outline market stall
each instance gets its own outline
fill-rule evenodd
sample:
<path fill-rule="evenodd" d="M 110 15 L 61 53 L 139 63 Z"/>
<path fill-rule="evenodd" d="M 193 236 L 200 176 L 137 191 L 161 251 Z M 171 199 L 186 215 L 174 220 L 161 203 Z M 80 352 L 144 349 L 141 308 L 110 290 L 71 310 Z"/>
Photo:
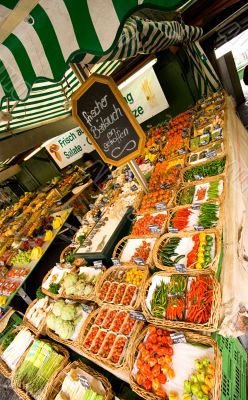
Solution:
<path fill-rule="evenodd" d="M 246 354 L 237 340 L 217 335 L 217 331 L 237 336 L 244 326 L 236 324 L 237 309 L 245 298 L 247 279 L 245 271 L 246 254 L 243 243 L 246 230 L 245 207 L 245 145 L 241 148 L 241 141 L 245 143 L 245 133 L 238 135 L 239 124 L 229 97 L 221 90 L 217 91 L 218 79 L 196 41 L 202 33 L 197 28 L 184 26 L 174 21 L 170 23 L 147 21 L 133 16 L 124 25 L 114 24 L 123 30 L 123 34 L 103 43 L 92 41 L 90 50 L 83 42 L 84 59 L 91 63 L 115 60 L 125 51 L 129 58 L 140 52 L 150 53 L 151 49 L 147 32 L 157 37 L 154 52 L 174 44 L 184 43 L 196 72 L 194 76 L 200 93 L 209 94 L 183 113 L 147 131 L 144 151 L 137 157 L 137 162 L 146 174 L 148 193 L 129 167 L 119 166 L 84 216 L 71 244 L 62 253 L 59 262 L 44 277 L 38 296 L 27 309 L 22 324 L 13 330 L 0 355 L 0 371 L 11 378 L 12 386 L 20 398 L 62 399 L 66 396 L 74 400 L 78 393 L 86 399 L 88 394 L 97 399 L 112 397 L 110 383 L 81 364 L 69 364 L 69 349 L 128 383 L 134 393 L 146 399 L 191 400 L 246 399 Z M 125 231 L 123 221 L 128 215 L 129 231 Z M 12 237 L 13 229 L 11 224 L 10 232 L 2 231 L 5 236 Z M 36 256 L 42 253 L 35 248 L 30 251 Z M 50 337 L 48 341 L 40 339 L 39 335 Z M 16 255 L 11 254 L 11 259 L 16 262 Z M 241 205 L 235 201 L 238 194 Z M 23 261 L 28 264 L 25 252 Z M 239 277 L 236 272 L 238 265 L 240 269 Z M 98 380 L 98 385 L 88 375 Z M 14 219 L 14 231 L 18 228 Z M 35 220 L 40 216 L 34 213 Z"/>

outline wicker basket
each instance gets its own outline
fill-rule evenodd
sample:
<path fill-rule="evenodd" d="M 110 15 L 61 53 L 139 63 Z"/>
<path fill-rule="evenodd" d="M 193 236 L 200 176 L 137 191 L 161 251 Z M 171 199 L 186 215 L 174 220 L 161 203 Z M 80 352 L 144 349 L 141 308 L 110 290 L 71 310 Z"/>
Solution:
<path fill-rule="evenodd" d="M 212 201 L 216 201 L 218 200 L 222 202 L 224 200 L 225 190 L 225 175 L 221 174 L 220 175 L 209 177 L 205 179 L 197 181 L 184 183 L 183 187 L 178 191 L 176 198 L 176 205 L 179 206 L 191 206 L 189 205 L 193 203 L 185 204 L 181 205 L 180 202 L 183 192 L 185 189 L 196 186 L 197 185 L 202 185 L 206 183 L 210 183 L 215 181 L 218 180 L 223 180 L 224 184 L 224 187 L 222 192 L 220 196 L 215 199 L 208 200 L 205 202 Z"/>
<path fill-rule="evenodd" d="M 66 366 L 63 371 L 60 371 L 53 381 L 50 382 L 47 386 L 46 390 L 42 395 L 42 400 L 54 400 L 57 395 L 61 389 L 64 380 L 68 372 L 72 369 L 78 368 L 87 373 L 102 383 L 106 393 L 103 397 L 104 400 L 109 400 L 113 398 L 112 388 L 110 382 L 101 374 L 82 362 L 82 361 L 78 360 L 71 363 Z"/>
<path fill-rule="evenodd" d="M 210 337 L 201 335 L 197 333 L 193 333 L 188 331 L 184 331 L 185 338 L 188 342 L 193 343 L 200 344 L 213 347 L 214 353 L 214 365 L 215 369 L 214 380 L 214 387 L 212 391 L 212 400 L 219 400 L 221 395 L 222 368 L 222 363 L 221 354 L 217 346 L 217 343 Z M 149 400 L 161 400 L 161 398 L 152 393 L 147 391 L 137 384 L 132 374 L 133 367 L 137 358 L 138 354 L 138 347 L 140 343 L 142 343 L 147 333 L 149 327 L 146 327 L 140 334 L 135 341 L 130 352 L 130 359 L 129 363 L 130 367 L 129 372 L 130 385 L 133 391 L 143 398 Z M 174 332 L 178 332 L 178 330 L 172 329 L 168 331 Z"/>
<path fill-rule="evenodd" d="M 113 258 L 118 258 L 122 264 L 129 264 L 133 262 L 131 258 L 129 261 L 121 261 L 121 257 L 123 253 L 128 241 L 134 239 L 140 240 L 141 242 L 147 239 L 151 239 L 156 240 L 154 239 L 158 236 L 156 235 L 151 235 L 151 237 L 147 236 L 142 236 L 128 235 L 130 236 L 126 236 L 119 241 L 115 247 L 114 251 L 113 252 Z M 146 265 L 152 265 L 152 249 L 146 261 L 145 262 Z"/>
<path fill-rule="evenodd" d="M 66 294 L 64 286 L 62 280 L 62 292 L 60 293 L 60 297 L 77 301 L 95 301 L 96 297 L 96 289 L 98 281 L 101 279 L 103 273 L 105 272 L 106 268 L 102 266 L 101 273 L 99 273 L 96 279 L 95 288 L 93 292 L 89 295 L 88 296 L 80 294 L 76 294 L 70 295 Z M 70 271 L 73 272 L 78 272 L 78 268 L 74 268 Z"/>
<path fill-rule="evenodd" d="M 187 180 L 186 175 L 187 172 L 191 169 L 198 167 L 204 166 L 211 163 L 222 159 L 226 157 L 220 156 L 221 157 L 217 157 L 213 160 L 208 160 L 204 162 L 197 164 L 197 166 L 192 166 L 192 165 L 188 167 L 184 168 L 183 173 L 183 181 L 187 183 L 188 182 L 190 182 L 191 183 L 195 181 Z M 203 178 L 213 177 L 211 176 L 217 176 L 223 174 L 225 174 L 226 169 L 227 165 L 226 159 L 225 161 L 225 165 L 223 170 L 221 173 L 214 175 L 208 175 Z M 202 181 L 201 179 L 196 182 L 200 182 Z"/>
<path fill-rule="evenodd" d="M 175 238 L 173 237 L 182 238 L 188 238 L 192 237 L 197 234 L 202 233 L 194 231 L 195 232 L 180 232 L 176 234 L 172 233 L 169 233 L 162 236 L 157 240 L 153 249 L 153 260 L 155 264 L 158 269 L 165 271 L 169 273 L 173 272 L 174 273 L 178 273 L 175 268 L 174 272 L 172 267 L 163 265 L 162 261 L 161 261 L 158 253 L 162 247 L 166 245 L 170 238 Z M 208 234 L 215 234 L 215 255 L 210 263 L 207 268 L 203 269 L 187 268 L 187 272 L 197 271 L 199 273 L 206 273 L 210 269 L 216 272 L 218 268 L 219 257 L 221 250 L 221 233 L 219 230 L 212 228 L 214 229 L 207 229 L 202 232 Z"/>
<path fill-rule="evenodd" d="M 109 330 L 106 332 L 111 332 L 122 337 L 125 336 L 127 340 L 123 351 L 123 355 L 120 359 L 118 363 L 111 362 L 112 351 L 110 352 L 108 357 L 106 358 L 98 354 L 93 353 L 92 351 L 88 349 L 84 346 L 84 342 L 87 336 L 97 317 L 101 310 L 101 307 L 89 315 L 85 322 L 81 331 L 81 334 L 79 347 L 85 355 L 97 360 L 112 369 L 125 370 L 128 368 L 129 357 L 130 357 L 129 353 L 132 347 L 132 345 L 137 336 L 140 332 L 144 325 L 144 321 L 137 321 L 136 325 L 129 336 L 126 336 L 122 334 L 116 333 Z M 110 311 L 114 311 L 121 312 L 121 310 L 116 310 L 114 307 L 108 306 L 105 307 Z M 97 334 L 90 345 L 94 346 L 97 336 Z M 104 343 L 104 339 L 98 352 L 99 353 L 101 352 L 101 348 Z M 100 329 L 105 331 L 107 330 L 100 327 Z M 123 326 L 126 320 L 122 324 Z"/>
<path fill-rule="evenodd" d="M 70 246 L 72 245 L 67 245 L 69 246 L 66 246 L 63 250 L 60 255 L 60 263 L 63 264 L 65 263 L 64 256 L 66 254 L 67 250 L 71 249 L 70 253 L 71 252 L 73 252 L 73 247 Z"/>
<path fill-rule="evenodd" d="M 159 210 L 154 207 L 152 207 L 146 210 L 142 211 L 141 207 L 136 211 L 136 215 L 138 215 L 143 214 L 141 215 L 156 213 L 165 210 Z M 175 204 L 176 192 L 174 189 L 166 189 L 171 191 L 171 196 L 169 202 L 166 203 L 166 209 L 168 209 L 174 207 Z M 152 192 L 147 193 L 150 194 L 154 192 Z"/>
<path fill-rule="evenodd" d="M 102 275 L 97 284 L 96 289 L 96 300 L 99 305 L 105 305 L 109 304 L 116 308 L 119 308 L 123 310 L 136 310 L 140 309 L 141 305 L 141 292 L 140 290 L 145 283 L 149 275 L 149 271 L 147 267 L 145 266 L 139 266 L 135 264 L 128 264 L 130 265 L 115 266 L 108 268 L 104 274 Z M 140 286 L 137 286 L 137 291 L 135 300 L 132 305 L 126 305 L 110 303 L 101 300 L 99 296 L 103 283 L 108 280 L 109 275 L 116 272 L 121 270 L 122 271 L 126 272 L 134 268 L 143 271 L 143 278 L 141 282 Z M 125 282 L 118 282 L 120 284 Z M 127 285 L 129 285 L 128 282 Z"/>
<path fill-rule="evenodd" d="M 214 201 L 212 200 L 205 203 L 201 203 L 200 206 L 207 203 L 208 204 L 214 204 L 218 205 L 218 209 L 219 215 L 217 220 L 216 225 L 207 229 L 216 229 L 220 230 L 222 228 L 224 220 L 224 205 L 218 201 Z M 170 210 L 168 222 L 168 230 L 170 230 L 170 228 L 174 228 L 173 223 L 174 213 L 175 213 L 180 210 L 187 210 L 187 209 L 191 210 L 192 208 L 191 207 L 193 206 L 177 206 Z M 195 232 L 194 226 L 192 224 L 178 231 L 181 232 L 188 232 L 193 231 Z M 196 224 L 198 224 L 198 221 L 196 221 Z"/>
<path fill-rule="evenodd" d="M 43 395 L 54 380 L 55 376 L 62 370 L 63 370 L 68 363 L 69 359 L 69 354 L 67 350 L 63 347 L 56 343 L 52 342 L 48 340 L 43 340 L 42 338 L 42 341 L 47 343 L 51 345 L 57 353 L 58 353 L 64 356 L 64 358 L 59 367 L 54 372 L 51 376 L 49 380 L 43 389 L 42 393 L 40 394 L 39 399 L 43 399 Z M 25 400 L 33 400 L 33 397 L 32 397 L 23 389 L 17 386 L 15 382 L 15 376 L 19 368 L 22 364 L 29 350 L 29 348 L 28 348 L 19 361 L 11 377 L 11 383 L 14 390 L 18 395 L 20 397 Z"/>
<path fill-rule="evenodd" d="M 167 229 L 168 219 L 168 215 L 169 211 L 167 210 L 157 210 L 155 211 L 149 212 L 142 214 L 138 214 L 137 212 L 137 217 L 141 217 L 142 218 L 149 215 L 155 216 L 153 215 L 157 214 L 166 213 L 165 216 L 166 218 L 160 230 L 160 232 L 156 233 L 148 232 L 147 234 L 141 235 L 132 235 L 132 233 L 131 232 L 131 236 L 144 237 L 158 237 L 162 235 Z M 134 227 L 135 223 L 135 221 L 133 224 Z M 118 244 L 117 245 L 118 247 Z"/>
<path fill-rule="evenodd" d="M 12 371 L 6 363 L 2 358 L 3 350 L 2 352 L 2 348 L 0 345 L 0 371 L 2 375 L 9 379 L 11 378 L 12 372 Z M 17 326 L 19 327 L 14 328 L 11 332 L 16 333 L 14 332 L 19 332 L 24 326 L 22 325 Z"/>
<path fill-rule="evenodd" d="M 157 325 L 165 327 L 183 329 L 189 329 L 197 331 L 213 332 L 217 330 L 220 316 L 221 296 L 221 291 L 220 284 L 215 276 L 215 273 L 209 272 L 213 279 L 213 297 L 211 313 L 210 317 L 207 323 L 203 324 L 199 323 L 194 323 L 183 321 L 172 320 L 168 320 L 164 318 L 158 318 L 153 316 L 149 310 L 146 303 L 147 294 L 153 278 L 154 276 L 165 277 L 170 277 L 176 274 L 163 272 L 158 272 L 148 279 L 146 283 L 142 289 L 142 310 L 148 322 Z M 196 272 L 195 274 L 191 273 L 184 273 L 184 275 L 188 277 L 200 275 Z"/>
<path fill-rule="evenodd" d="M 23 324 L 37 336 L 40 335 L 46 335 L 46 320 L 45 318 L 37 329 L 30 321 L 27 317 L 27 316 L 29 312 L 32 308 L 38 301 L 40 299 L 35 299 L 28 307 L 25 313 L 23 320 Z"/>

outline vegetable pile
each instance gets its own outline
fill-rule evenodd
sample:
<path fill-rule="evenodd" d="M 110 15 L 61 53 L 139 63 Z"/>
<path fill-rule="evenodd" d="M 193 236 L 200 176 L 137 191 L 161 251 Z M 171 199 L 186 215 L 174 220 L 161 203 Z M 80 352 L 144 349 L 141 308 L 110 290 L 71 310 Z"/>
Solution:
<path fill-rule="evenodd" d="M 95 286 L 97 277 L 99 271 L 93 268 L 81 267 L 79 273 L 73 272 L 69 272 L 63 277 L 62 284 L 64 290 L 65 296 L 70 296 L 75 295 L 85 296 L 89 296 L 93 294 L 95 290 Z M 89 275 L 89 270 L 93 273 Z"/>
<path fill-rule="evenodd" d="M 62 355 L 57 353 L 50 344 L 44 342 L 36 339 L 30 348 L 27 353 L 24 360 L 17 370 L 14 376 L 14 381 L 16 386 L 21 388 L 28 392 L 36 400 L 41 394 L 46 385 L 53 374 L 60 366 L 64 358 Z"/>
<path fill-rule="evenodd" d="M 68 303 L 61 299 L 54 303 L 52 308 L 52 312 L 48 314 L 47 319 L 47 327 L 55 332 L 61 339 L 65 340 L 72 339 L 77 325 L 83 323 L 83 309 L 81 304 L 77 303 Z"/>
<path fill-rule="evenodd" d="M 205 164 L 193 167 L 185 171 L 184 176 L 185 181 L 194 181 L 205 178 L 205 177 L 209 177 L 218 175 L 224 172 L 225 164 L 226 160 L 224 156 L 223 158 L 219 159 L 206 163 Z"/>
<path fill-rule="evenodd" d="M 170 189 L 162 189 L 148 193 L 144 195 L 142 201 L 139 211 L 140 214 L 147 212 L 154 211 L 155 208 L 156 210 L 156 204 L 162 202 L 166 204 L 164 205 L 168 205 L 173 199 L 173 191 Z"/>
<path fill-rule="evenodd" d="M 175 228 L 179 231 L 184 230 L 190 230 L 197 229 L 197 227 L 202 227 L 205 229 L 210 228 L 216 226 L 219 218 L 219 205 L 216 203 L 204 203 L 199 206 L 199 209 L 193 209 L 188 207 L 177 210 L 173 213 L 170 222 L 170 227 Z"/>
<path fill-rule="evenodd" d="M 184 388 L 185 392 L 182 397 L 182 400 L 192 400 L 192 395 L 198 400 L 210 400 L 212 397 L 211 391 L 214 386 L 214 374 L 215 370 L 214 366 L 211 361 L 208 357 L 203 357 L 205 358 L 195 360 L 195 365 L 196 369 L 189 377 L 189 379 L 184 381 Z"/>
<path fill-rule="evenodd" d="M 175 321 L 186 321 L 192 323 L 196 323 L 203 324 L 207 323 L 211 315 L 212 304 L 213 300 L 213 281 L 212 277 L 207 275 L 193 276 L 188 277 L 183 275 L 172 275 L 171 277 L 163 278 L 153 291 L 150 304 L 147 304 L 150 309 L 153 316 L 157 318 Z"/>
<path fill-rule="evenodd" d="M 131 234 L 134 235 L 140 236 L 145 235 L 149 235 L 151 232 L 149 228 L 150 225 L 158 225 L 158 229 L 161 231 L 164 224 L 167 218 L 167 213 L 158 213 L 156 214 L 149 214 L 142 216 L 138 216 L 132 228 Z"/>
<path fill-rule="evenodd" d="M 221 195 L 223 188 L 223 180 L 215 180 L 208 183 L 200 184 L 198 184 L 194 186 L 190 186 L 183 189 L 178 198 L 177 201 L 180 205 L 185 205 L 195 203 L 203 202 L 209 200 L 215 200 Z"/>
<path fill-rule="evenodd" d="M 212 261 L 215 255 L 215 234 L 207 234 L 203 232 L 195 234 L 189 237 L 185 237 L 181 238 L 175 236 L 170 238 L 163 244 L 164 242 L 160 245 L 158 253 L 158 257 L 160 261 L 164 266 L 169 267 L 177 267 L 180 261 L 180 264 L 187 268 L 194 269 L 204 269 L 208 268 Z"/>

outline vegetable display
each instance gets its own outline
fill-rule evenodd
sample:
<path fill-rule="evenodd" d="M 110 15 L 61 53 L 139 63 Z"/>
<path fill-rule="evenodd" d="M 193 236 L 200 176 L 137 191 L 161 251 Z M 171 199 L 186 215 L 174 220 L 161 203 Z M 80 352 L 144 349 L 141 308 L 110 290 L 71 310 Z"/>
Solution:
<path fill-rule="evenodd" d="M 118 270 L 114 267 L 108 271 L 101 283 L 99 290 L 97 294 L 100 301 L 104 303 L 110 303 L 123 306 L 132 307 L 136 302 L 139 295 L 139 288 L 144 278 L 145 274 L 145 267 L 137 267 L 122 269 L 121 266 Z"/>
<path fill-rule="evenodd" d="M 214 234 L 206 234 L 205 232 L 201 232 L 196 234 L 184 237 L 176 237 L 176 236 L 167 238 L 161 242 L 158 251 L 158 259 L 162 266 L 171 267 L 177 268 L 178 263 L 179 264 L 186 268 L 193 269 L 205 269 L 209 267 L 213 260 L 215 256 L 216 248 L 216 238 Z"/>
<path fill-rule="evenodd" d="M 47 296 L 45 297 L 37 300 L 33 305 L 28 311 L 25 316 L 30 323 L 35 327 L 38 328 L 45 324 L 46 318 L 47 313 L 50 311 L 51 307 L 50 301 L 48 297 Z"/>
<path fill-rule="evenodd" d="M 163 276 L 155 274 L 152 279 L 147 293 L 145 310 L 144 313 L 147 309 L 150 314 L 160 320 L 177 321 L 185 321 L 190 323 L 205 324 L 208 322 L 211 316 L 213 301 L 213 279 L 211 275 L 189 275 L 191 276 L 179 275 Z"/>
<path fill-rule="evenodd" d="M 140 214 L 152 211 L 157 208 L 156 207 L 157 203 L 165 203 L 165 209 L 167 205 L 173 201 L 174 195 L 173 191 L 170 189 L 159 189 L 161 190 L 154 191 L 144 195 L 142 201 L 139 211 Z"/>
<path fill-rule="evenodd" d="M 134 223 L 133 228 L 132 226 L 131 234 L 134 235 L 140 236 L 141 235 L 147 235 L 151 234 L 150 226 L 153 225 L 157 225 L 160 232 L 162 233 L 162 228 L 167 218 L 167 212 L 163 212 L 165 213 L 161 213 L 147 214 L 143 216 L 138 216 Z"/>
<path fill-rule="evenodd" d="M 223 173 L 224 171 L 226 160 L 224 156 L 223 158 L 214 160 L 201 165 L 192 167 L 188 169 L 184 172 L 184 180 L 187 181 L 194 181 L 208 177 L 219 175 Z"/>
<path fill-rule="evenodd" d="M 14 384 L 27 392 L 36 400 L 41 394 L 46 385 L 53 374 L 60 366 L 64 360 L 64 356 L 57 353 L 49 343 L 41 341 L 36 339 L 28 351 L 22 363 L 18 368 L 15 373 L 14 378 Z"/>
<path fill-rule="evenodd" d="M 33 340 L 34 336 L 33 335 L 30 331 L 25 328 L 21 330 L 20 330 L 15 337 L 10 343 L 9 345 L 2 354 L 1 357 L 5 362 L 12 371 L 16 366 L 21 357 L 29 346 Z"/>
<path fill-rule="evenodd" d="M 82 324 L 86 316 L 85 316 L 83 312 L 83 308 L 81 304 L 77 303 L 68 302 L 61 299 L 53 303 L 52 310 L 48 315 L 46 320 L 47 326 L 50 330 L 54 331 L 56 335 L 57 335 L 63 340 L 76 339 L 75 333 L 79 333 L 79 328 Z"/>
<path fill-rule="evenodd" d="M 203 357 L 205 358 L 195 360 L 195 370 L 189 377 L 189 379 L 184 381 L 184 388 L 185 392 L 182 396 L 182 400 L 190 400 L 194 399 L 201 400 L 211 400 L 211 392 L 213 388 L 214 384 L 214 374 L 215 368 L 211 361 L 208 357 Z"/>
<path fill-rule="evenodd" d="M 205 202 L 208 200 L 214 200 L 218 199 L 221 195 L 223 190 L 223 181 L 224 180 L 220 179 L 219 180 L 215 180 L 208 182 L 187 187 L 183 189 L 177 199 L 177 203 L 180 205 L 188 205 L 188 204 Z"/>
<path fill-rule="evenodd" d="M 176 229 L 177 231 L 186 230 L 200 229 L 202 227 L 205 229 L 214 227 L 217 225 L 219 218 L 219 204 L 215 203 L 203 203 L 196 209 L 192 209 L 192 207 L 183 208 L 179 209 L 172 213 L 172 216 L 170 220 L 170 227 Z"/>
<path fill-rule="evenodd" d="M 94 295 L 95 290 L 95 286 L 98 276 L 101 271 L 96 269 L 92 267 L 80 267 L 79 271 L 71 272 L 66 273 L 63 277 L 61 283 L 63 291 L 62 294 L 64 296 L 71 296 L 77 298 L 77 296 L 82 297 L 88 297 Z"/>

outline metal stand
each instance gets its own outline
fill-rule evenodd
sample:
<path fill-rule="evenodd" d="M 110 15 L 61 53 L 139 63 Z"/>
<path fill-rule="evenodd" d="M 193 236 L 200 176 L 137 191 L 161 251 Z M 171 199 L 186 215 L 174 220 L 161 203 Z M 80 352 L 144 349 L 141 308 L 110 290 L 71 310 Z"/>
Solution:
<path fill-rule="evenodd" d="M 141 185 L 147 194 L 148 190 L 149 191 L 147 183 L 144 176 L 142 172 L 138 166 L 135 160 L 132 160 L 128 162 L 128 164 L 130 168 L 135 176 L 135 177 Z"/>
<path fill-rule="evenodd" d="M 26 304 L 30 305 L 32 301 L 28 295 L 27 294 L 22 287 L 18 290 L 19 297 L 20 296 L 26 303 Z"/>

